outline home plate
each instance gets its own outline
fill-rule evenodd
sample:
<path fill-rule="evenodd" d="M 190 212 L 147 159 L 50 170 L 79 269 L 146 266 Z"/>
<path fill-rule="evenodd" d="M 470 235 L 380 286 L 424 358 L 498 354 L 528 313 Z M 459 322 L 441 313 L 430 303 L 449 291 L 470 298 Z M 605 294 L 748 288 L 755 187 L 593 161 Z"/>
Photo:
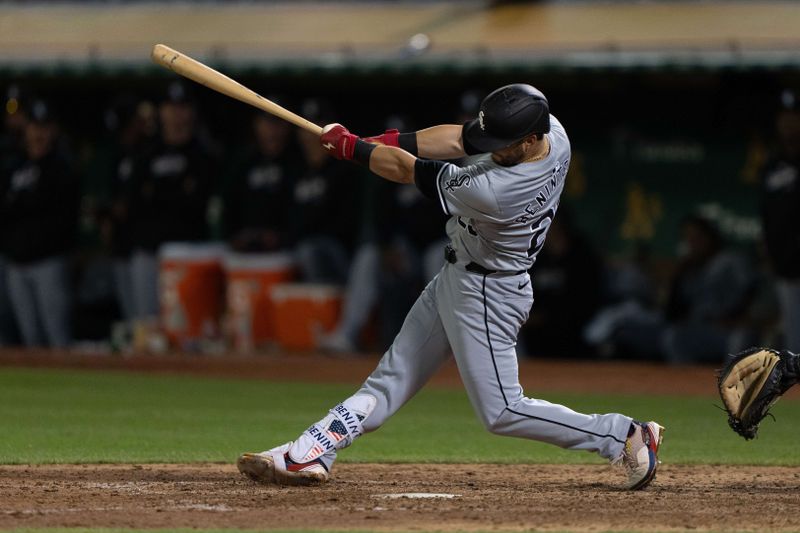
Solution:
<path fill-rule="evenodd" d="M 457 494 L 443 493 L 426 493 L 412 492 L 410 493 L 400 493 L 378 494 L 374 496 L 379 498 L 394 499 L 406 498 L 415 499 L 450 499 L 461 496 Z"/>

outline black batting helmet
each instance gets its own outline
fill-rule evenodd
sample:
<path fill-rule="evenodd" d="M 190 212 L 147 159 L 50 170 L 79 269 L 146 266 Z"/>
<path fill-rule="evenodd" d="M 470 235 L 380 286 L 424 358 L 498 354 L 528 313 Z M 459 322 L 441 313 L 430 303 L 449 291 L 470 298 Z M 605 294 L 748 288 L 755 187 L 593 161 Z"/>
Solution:
<path fill-rule="evenodd" d="M 463 133 L 465 142 L 481 152 L 492 152 L 509 146 L 532 134 L 542 134 L 550 132 L 550 118 L 548 101 L 542 92 L 528 84 L 511 84 L 497 89 L 484 98 L 481 103 L 478 118 L 464 124 Z"/>

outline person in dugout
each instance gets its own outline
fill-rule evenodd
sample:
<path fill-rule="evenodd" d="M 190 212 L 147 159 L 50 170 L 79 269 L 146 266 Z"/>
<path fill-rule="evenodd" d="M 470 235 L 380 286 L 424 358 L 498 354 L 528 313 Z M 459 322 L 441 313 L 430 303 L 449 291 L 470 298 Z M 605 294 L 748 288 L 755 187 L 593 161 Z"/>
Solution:
<path fill-rule="evenodd" d="M 131 233 L 130 242 L 133 249 L 130 268 L 135 319 L 146 319 L 156 317 L 159 311 L 158 288 L 158 248 L 166 242 L 202 241 L 207 237 L 207 207 L 215 174 L 216 162 L 211 149 L 195 136 L 197 119 L 194 102 L 183 83 L 171 83 L 159 107 L 160 131 L 159 139 L 143 156 L 135 166 L 131 177 L 128 220 Z"/>
<path fill-rule="evenodd" d="M 74 241 L 78 209 L 78 184 L 68 159 L 58 142 L 59 132 L 58 125 L 51 107 L 43 100 L 33 100 L 27 112 L 28 120 L 24 128 L 22 159 L 1 175 L 0 224 L 3 246 L 8 262 L 6 278 L 12 311 L 25 347 L 67 348 L 71 340 L 70 323 L 70 294 L 68 268 L 68 256 Z"/>

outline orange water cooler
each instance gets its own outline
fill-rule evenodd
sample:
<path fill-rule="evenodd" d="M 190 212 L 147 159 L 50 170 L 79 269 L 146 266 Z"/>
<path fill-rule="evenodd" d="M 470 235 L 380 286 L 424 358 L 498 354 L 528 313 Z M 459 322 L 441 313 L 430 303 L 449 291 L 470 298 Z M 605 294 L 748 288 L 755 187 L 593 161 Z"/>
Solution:
<path fill-rule="evenodd" d="M 275 340 L 275 312 L 271 296 L 271 288 L 277 284 L 284 283 L 292 280 L 295 275 L 291 255 L 282 253 L 256 254 L 228 253 L 224 260 L 226 284 L 226 335 L 234 349 L 241 352 L 249 352 Z"/>
<path fill-rule="evenodd" d="M 226 247 L 220 244 L 198 243 L 176 243 L 165 243 L 159 250 L 159 294 L 161 327 L 173 347 L 192 350 L 197 349 L 201 341 L 218 339 L 220 335 L 220 324 L 224 302 L 224 282 L 222 262 Z"/>
<path fill-rule="evenodd" d="M 287 350 L 313 350 L 316 346 L 319 335 L 329 332 L 335 328 L 340 318 L 343 294 L 341 287 L 332 285 L 312 284 L 280 284 L 272 287 L 271 295 L 275 311 L 275 332 L 278 343 Z"/>

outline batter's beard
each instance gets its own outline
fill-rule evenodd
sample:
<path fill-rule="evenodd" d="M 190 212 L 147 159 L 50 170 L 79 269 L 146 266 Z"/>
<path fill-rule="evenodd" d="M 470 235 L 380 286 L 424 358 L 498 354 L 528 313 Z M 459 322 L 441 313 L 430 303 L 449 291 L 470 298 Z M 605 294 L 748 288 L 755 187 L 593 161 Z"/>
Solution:
<path fill-rule="evenodd" d="M 518 164 L 525 159 L 526 155 L 524 144 L 520 142 L 516 144 L 491 153 L 492 161 L 501 166 L 510 167 Z"/>
<path fill-rule="evenodd" d="M 508 155 L 503 155 L 496 153 L 492 153 L 491 157 L 493 161 L 497 164 L 501 166 L 508 167 L 514 166 L 520 163 L 524 159 L 524 154 L 516 153 Z"/>

